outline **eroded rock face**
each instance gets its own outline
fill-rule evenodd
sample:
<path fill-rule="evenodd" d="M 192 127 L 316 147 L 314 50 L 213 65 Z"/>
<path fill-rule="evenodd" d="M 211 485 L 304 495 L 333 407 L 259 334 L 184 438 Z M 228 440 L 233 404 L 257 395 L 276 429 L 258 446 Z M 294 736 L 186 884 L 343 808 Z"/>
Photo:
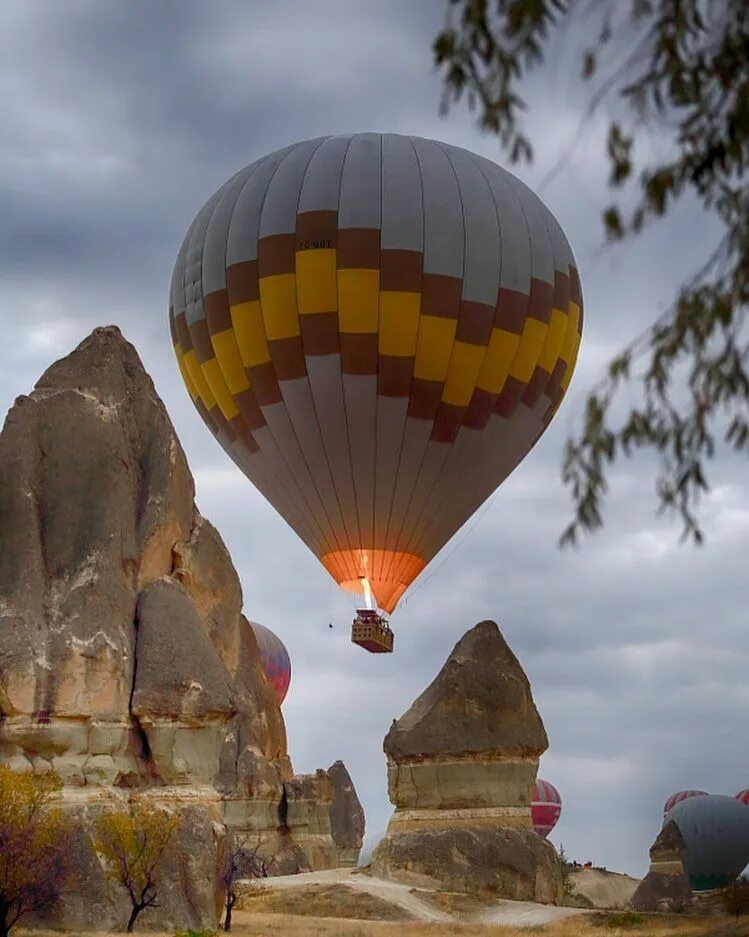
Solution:
<path fill-rule="evenodd" d="M 401 763 L 431 754 L 444 759 L 475 754 L 489 756 L 494 753 L 503 758 L 518 757 L 537 758 L 549 745 L 543 724 L 533 701 L 529 682 L 521 666 L 493 621 L 483 621 L 467 632 L 456 645 L 436 678 L 414 702 L 408 711 L 393 723 L 385 739 L 384 750 L 389 759 Z"/>
<path fill-rule="evenodd" d="M 460 639 L 437 677 L 401 718 L 393 722 L 383 744 L 388 763 L 388 791 L 395 808 L 386 836 L 374 852 L 373 867 L 382 875 L 418 881 L 440 881 L 446 888 L 558 903 L 563 893 L 560 863 L 552 846 L 533 832 L 530 809 L 532 789 L 540 756 L 549 742 L 532 698 L 529 681 L 494 622 L 484 620 Z"/>
<path fill-rule="evenodd" d="M 215 784 L 219 776 L 222 750 L 230 733 L 229 724 L 236 710 L 237 689 L 202 623 L 190 597 L 181 584 L 170 577 L 164 577 L 147 585 L 139 597 L 136 632 L 137 666 L 134 678 L 131 712 L 146 736 L 153 764 L 160 779 L 167 784 Z"/>
<path fill-rule="evenodd" d="M 160 907 L 144 910 L 138 920 L 137 929 L 173 930 L 187 927 L 198 930 L 214 928 L 224 902 L 223 886 L 218 873 L 222 869 L 226 842 L 226 827 L 218 819 L 221 813 L 219 801 L 199 803 L 196 798 L 182 797 L 158 797 L 159 804 L 180 817 L 179 825 L 167 847 L 159 868 L 158 897 Z M 127 808 L 127 795 L 110 789 L 98 791 L 95 797 L 70 796 L 64 800 L 63 809 L 71 828 L 71 840 L 66 856 L 67 875 L 63 882 L 58 904 L 36 919 L 25 919 L 25 926 L 72 930 L 124 931 L 132 907 L 124 888 L 111 880 L 95 849 L 93 834 L 102 811 Z M 154 799 L 150 793 L 139 795 Z"/>
<path fill-rule="evenodd" d="M 282 821 L 284 832 L 290 836 L 291 840 L 302 846 L 309 857 L 311 869 L 336 867 L 338 863 L 336 847 L 331 835 L 330 809 L 333 798 L 333 785 L 326 771 L 318 769 L 314 774 L 293 776 L 284 786 L 285 809 Z"/>
<path fill-rule="evenodd" d="M 632 898 L 631 906 L 637 911 L 664 911 L 679 912 L 685 909 L 692 899 L 692 892 L 684 868 L 682 858 L 686 850 L 686 845 L 676 822 L 671 820 L 660 831 L 649 851 L 651 863 L 648 873 L 638 886 Z"/>
<path fill-rule="evenodd" d="M 328 824 L 315 825 L 316 811 L 327 818 L 331 798 L 327 774 L 311 787 L 302 780 L 306 817 L 282 835 L 281 815 L 293 777 L 283 721 L 274 693 L 264 677 L 255 636 L 243 615 L 240 583 L 220 535 L 196 510 L 192 477 L 168 415 L 136 353 L 115 327 L 98 330 L 44 374 L 30 395 L 17 398 L 0 435 L 0 759 L 19 769 L 54 770 L 64 779 L 63 804 L 79 818 L 79 879 L 86 882 L 86 902 L 76 906 L 72 890 L 58 923 L 65 927 L 101 927 L 120 919 L 120 900 L 97 870 L 97 858 L 84 846 L 103 797 L 153 796 L 182 814 L 178 847 L 165 868 L 165 897 L 151 927 L 215 927 L 218 904 L 214 881 L 221 825 L 226 823 L 313 868 L 335 865 L 336 855 Z"/>
<path fill-rule="evenodd" d="M 389 877 L 400 878 L 417 886 L 469 893 L 483 897 L 496 896 L 519 900 L 530 900 L 547 903 L 559 903 L 559 869 L 553 847 L 535 833 L 518 829 L 497 827 L 493 828 L 467 826 L 438 828 L 387 835 L 375 851 L 374 868 L 378 871 L 387 870 Z"/>
<path fill-rule="evenodd" d="M 342 761 L 338 760 L 327 769 L 333 788 L 333 797 L 329 812 L 332 836 L 338 852 L 338 866 L 343 867 L 355 867 L 358 863 L 359 856 L 363 843 L 365 828 L 365 815 L 349 773 Z"/>

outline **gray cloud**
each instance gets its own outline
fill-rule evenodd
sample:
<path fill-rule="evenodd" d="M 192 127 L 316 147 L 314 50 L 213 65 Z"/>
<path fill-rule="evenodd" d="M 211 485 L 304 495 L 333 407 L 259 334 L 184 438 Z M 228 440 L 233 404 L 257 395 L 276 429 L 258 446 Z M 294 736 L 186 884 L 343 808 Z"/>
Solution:
<path fill-rule="evenodd" d="M 383 660 L 352 648 L 347 631 L 354 603 L 330 582 L 315 559 L 230 463 L 196 417 L 176 372 L 166 326 L 166 298 L 174 256 L 196 209 L 228 175 L 265 152 L 313 135 L 371 128 L 434 136 L 498 159 L 497 141 L 479 135 L 464 109 L 439 118 L 439 82 L 430 62 L 429 44 L 442 19 L 442 5 L 432 0 L 250 4 L 236 2 L 71 0 L 64 4 L 8 0 L 0 44 L 4 66 L 0 79 L 0 265 L 4 286 L 0 309 L 6 339 L 0 346 L 0 409 L 28 390 L 43 369 L 98 325 L 115 321 L 135 343 L 171 414 L 196 476 L 199 506 L 224 535 L 242 579 L 247 613 L 281 633 L 293 658 L 294 678 L 285 711 L 294 766 L 306 771 L 344 757 L 366 805 L 370 833 L 382 832 L 389 816 L 381 742 L 389 724 L 432 679 L 460 633 L 484 617 L 496 618 L 528 672 L 552 743 L 540 770 L 561 789 L 566 807 L 554 837 L 571 855 L 642 873 L 666 795 L 685 785 L 732 793 L 749 783 L 742 745 L 749 646 L 745 622 L 745 552 L 749 520 L 743 464 L 729 458 L 717 467 L 706 507 L 709 542 L 703 551 L 679 546 L 669 519 L 654 518 L 653 464 L 637 459 L 614 473 L 607 530 L 575 551 L 560 553 L 554 543 L 570 512 L 559 478 L 560 447 L 605 359 L 669 303 L 680 280 L 695 268 L 715 232 L 693 204 L 631 245 L 603 250 L 599 212 L 606 199 L 601 116 L 591 121 L 569 163 L 541 193 L 568 233 L 582 271 L 587 314 L 582 356 L 567 401 L 545 437 L 492 501 L 437 557 L 396 616 L 397 654 Z M 550 69 L 529 83 L 530 129 L 536 142 L 537 164 L 518 173 L 535 188 L 577 132 L 585 98 L 569 61 L 580 44 L 571 31 Z"/>

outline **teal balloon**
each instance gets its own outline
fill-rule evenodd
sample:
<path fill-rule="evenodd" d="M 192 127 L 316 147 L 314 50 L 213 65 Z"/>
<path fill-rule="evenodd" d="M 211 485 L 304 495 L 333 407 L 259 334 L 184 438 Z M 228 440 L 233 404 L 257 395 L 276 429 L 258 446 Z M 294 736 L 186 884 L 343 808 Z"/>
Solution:
<path fill-rule="evenodd" d="M 681 833 L 686 847 L 683 862 L 691 887 L 695 892 L 724 887 L 732 883 L 749 863 L 749 807 L 732 797 L 720 795 L 706 795 L 689 798 L 678 803 L 665 815 L 664 826 L 673 819 Z"/>

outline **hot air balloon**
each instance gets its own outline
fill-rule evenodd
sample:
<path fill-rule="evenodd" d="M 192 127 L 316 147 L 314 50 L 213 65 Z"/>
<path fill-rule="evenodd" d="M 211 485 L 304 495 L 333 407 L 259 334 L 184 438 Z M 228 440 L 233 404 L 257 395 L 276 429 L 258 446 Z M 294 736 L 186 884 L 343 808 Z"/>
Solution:
<path fill-rule="evenodd" d="M 705 795 L 685 799 L 675 805 L 665 817 L 664 824 L 671 820 L 675 821 L 687 846 L 682 860 L 693 891 L 723 887 L 733 882 L 749 862 L 749 807 L 732 797 L 720 795 Z"/>
<path fill-rule="evenodd" d="M 699 796 L 703 796 L 707 794 L 707 792 L 700 790 L 692 790 L 690 789 L 677 792 L 671 795 L 666 801 L 663 808 L 663 813 L 664 817 L 671 809 L 675 804 L 691 797 Z"/>
<path fill-rule="evenodd" d="M 571 249 L 556 219 L 524 184 L 493 162 L 452 145 L 394 134 L 363 133 L 308 140 L 271 153 L 237 173 L 206 202 L 191 226 L 177 258 L 171 285 L 170 324 L 179 369 L 196 408 L 226 452 L 304 541 L 342 588 L 369 596 L 388 613 L 427 564 L 527 454 L 551 420 L 568 387 L 577 356 L 583 319 L 580 283 Z"/>
<path fill-rule="evenodd" d="M 560 795 L 556 788 L 548 782 L 538 778 L 534 785 L 532 794 L 531 815 L 535 832 L 546 838 L 558 822 L 561 813 L 562 803 Z"/>
<path fill-rule="evenodd" d="M 749 805 L 749 789 L 744 789 L 735 795 L 735 799 L 740 800 L 744 805 Z"/>
<path fill-rule="evenodd" d="M 256 622 L 249 622 L 257 640 L 262 664 L 267 679 L 275 692 L 280 706 L 283 702 L 287 693 L 291 677 L 291 665 L 289 655 L 285 646 L 275 633 L 266 627 Z"/>

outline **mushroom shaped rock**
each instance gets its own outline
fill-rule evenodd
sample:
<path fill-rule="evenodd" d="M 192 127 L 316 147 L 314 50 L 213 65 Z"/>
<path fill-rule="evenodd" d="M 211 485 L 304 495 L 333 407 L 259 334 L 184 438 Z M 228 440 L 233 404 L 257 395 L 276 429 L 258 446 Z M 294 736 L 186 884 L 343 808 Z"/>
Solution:
<path fill-rule="evenodd" d="M 563 890 L 560 864 L 554 848 L 534 832 L 531 814 L 532 790 L 538 767 L 538 759 L 548 746 L 547 734 L 535 705 L 527 676 L 493 621 L 483 621 L 465 634 L 457 643 L 437 677 L 398 720 L 394 721 L 385 739 L 390 800 L 396 806 L 385 836 L 373 854 L 373 866 L 380 875 L 457 890 L 522 900 L 561 902 Z"/>
<path fill-rule="evenodd" d="M 657 911 L 679 912 L 689 904 L 692 898 L 692 892 L 684 869 L 683 858 L 686 848 L 684 839 L 676 823 L 671 819 L 662 828 L 649 850 L 651 864 L 647 874 L 637 887 L 631 901 L 631 905 L 635 910 L 648 912 Z"/>

